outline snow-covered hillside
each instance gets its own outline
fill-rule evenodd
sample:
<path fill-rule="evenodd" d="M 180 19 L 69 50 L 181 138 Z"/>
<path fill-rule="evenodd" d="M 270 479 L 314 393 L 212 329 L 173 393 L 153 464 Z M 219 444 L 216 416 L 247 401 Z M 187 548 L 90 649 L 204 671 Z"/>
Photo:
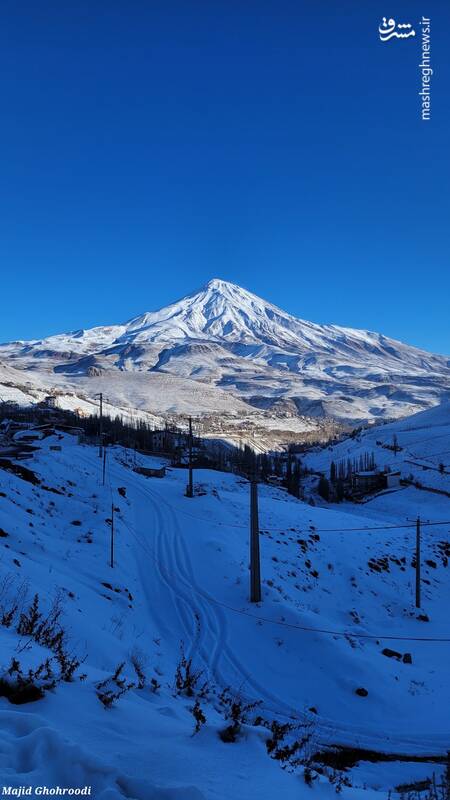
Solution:
<path fill-rule="evenodd" d="M 248 601 L 248 483 L 237 476 L 218 472 L 195 471 L 196 498 L 185 498 L 186 471 L 169 468 L 164 478 L 147 478 L 134 472 L 135 460 L 119 447 L 109 449 L 104 486 L 97 450 L 59 432 L 35 442 L 38 448 L 27 462 L 0 463 L 0 599 L 3 676 L 13 657 L 27 670 L 55 654 L 32 634 L 16 633 L 22 611 L 26 616 L 35 593 L 44 612 L 58 596 L 63 610 L 61 622 L 67 636 L 66 650 L 83 660 L 70 683 L 62 681 L 36 702 L 18 706 L 0 698 L 0 776 L 6 784 L 92 785 L 92 794 L 100 800 L 220 800 L 282 797 L 289 800 L 312 796 L 301 767 L 284 769 L 267 751 L 268 729 L 256 717 L 295 725 L 286 743 L 306 733 L 309 738 L 300 755 L 306 760 L 334 744 L 388 753 L 395 760 L 370 763 L 360 754 L 357 764 L 341 774 L 317 760 L 310 765 L 315 798 L 332 798 L 340 780 L 344 798 L 375 800 L 400 783 L 441 775 L 449 741 L 448 710 L 450 687 L 447 666 L 450 649 L 448 629 L 450 524 L 424 528 L 424 566 L 423 620 L 413 606 L 412 528 L 394 527 L 405 523 L 404 508 L 342 505 L 328 509 L 303 504 L 276 487 L 260 486 L 260 511 L 263 602 L 253 606 Z M 228 701 L 219 698 L 226 686 L 233 701 L 262 703 L 248 714 L 234 742 L 224 742 L 218 734 L 231 724 Z M 115 685 L 111 678 L 120 663 L 127 682 L 140 683 L 132 662 L 142 667 L 146 680 L 125 692 L 111 708 L 105 708 L 96 695 Z M 181 642 L 194 670 L 203 671 L 191 698 L 175 685 Z M 450 519 L 450 498 L 435 494 L 426 514 L 431 523 Z M 206 720 L 194 736 L 196 699 Z M 111 519 L 114 514 L 114 568 L 110 566 Z M 137 455 L 137 465 L 159 466 L 160 462 Z M 4 620 L 18 606 L 8 627 Z"/>
<path fill-rule="evenodd" d="M 447 357 L 430 354 L 375 333 L 330 325 L 319 325 L 298 319 L 230 282 L 214 279 L 200 290 L 156 312 L 148 312 L 123 324 L 77 331 L 28 342 L 15 342 L 0 346 L 0 358 L 15 368 L 49 376 L 54 384 L 90 394 L 92 379 L 100 376 L 105 392 L 116 392 L 118 374 L 127 377 L 127 405 L 151 411 L 179 411 L 193 413 L 228 412 L 239 416 L 255 407 L 318 417 L 328 416 L 351 421 L 402 417 L 435 404 L 450 392 L 450 362 Z M 162 383 L 170 377 L 173 391 L 166 391 Z"/>
<path fill-rule="evenodd" d="M 307 465 L 328 475 L 332 460 L 336 463 L 357 460 L 365 453 L 373 453 L 377 468 L 400 473 L 400 478 L 413 485 L 414 489 L 404 486 L 400 489 L 401 495 L 396 492 L 393 501 L 397 508 L 402 497 L 413 495 L 421 499 L 417 501 L 418 512 L 427 498 L 431 500 L 433 507 L 439 495 L 450 498 L 450 404 L 448 402 L 404 419 L 364 430 L 353 436 L 325 449 L 318 449 L 308 454 L 304 459 Z M 376 505 L 376 500 L 370 500 L 371 506 Z"/>

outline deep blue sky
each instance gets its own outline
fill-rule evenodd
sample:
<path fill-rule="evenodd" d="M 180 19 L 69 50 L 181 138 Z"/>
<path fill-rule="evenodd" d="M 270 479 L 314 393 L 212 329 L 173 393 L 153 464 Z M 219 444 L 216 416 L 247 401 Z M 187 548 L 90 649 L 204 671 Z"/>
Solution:
<path fill-rule="evenodd" d="M 25 2 L 6 0 L 0 5 L 1 167 L 0 220 L 1 290 L 0 340 L 38 337 L 65 330 L 120 321 L 170 302 L 215 277 L 232 280 L 303 318 L 377 330 L 439 352 L 450 353 L 449 297 L 450 6 L 445 1 L 299 0 L 94 0 Z M 432 120 L 424 124 L 419 117 L 419 39 L 381 43 L 376 32 L 383 14 L 417 26 L 422 14 L 432 17 Z"/>

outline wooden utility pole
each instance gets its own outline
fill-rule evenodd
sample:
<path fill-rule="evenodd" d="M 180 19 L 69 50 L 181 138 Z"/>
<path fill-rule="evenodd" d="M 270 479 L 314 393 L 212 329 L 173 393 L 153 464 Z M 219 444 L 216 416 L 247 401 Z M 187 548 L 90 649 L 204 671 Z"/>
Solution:
<path fill-rule="evenodd" d="M 189 420 L 189 440 L 188 444 L 189 450 L 189 465 L 188 467 L 189 471 L 188 484 L 186 494 L 186 496 L 192 498 L 193 496 L 193 477 L 192 454 L 193 437 L 192 434 L 192 418 L 190 415 Z"/>
<path fill-rule="evenodd" d="M 416 598 L 415 602 L 416 608 L 421 608 L 421 527 L 421 523 L 419 515 L 416 521 L 416 590 Z"/>
<path fill-rule="evenodd" d="M 114 566 L 114 504 L 112 504 L 111 523 L 111 528 L 110 551 L 110 567 L 113 568 Z"/>
<path fill-rule="evenodd" d="M 106 455 L 107 451 L 105 446 L 103 449 L 103 461 L 102 480 L 102 484 L 104 487 L 105 483 L 106 463 Z"/>
<path fill-rule="evenodd" d="M 103 450 L 102 446 L 103 442 L 103 394 L 99 392 L 99 401 L 100 405 L 99 414 L 99 457 L 101 458 L 103 454 Z"/>
<path fill-rule="evenodd" d="M 260 564 L 259 531 L 258 504 L 258 485 L 255 475 L 250 481 L 250 602 L 261 602 L 261 587 Z"/>

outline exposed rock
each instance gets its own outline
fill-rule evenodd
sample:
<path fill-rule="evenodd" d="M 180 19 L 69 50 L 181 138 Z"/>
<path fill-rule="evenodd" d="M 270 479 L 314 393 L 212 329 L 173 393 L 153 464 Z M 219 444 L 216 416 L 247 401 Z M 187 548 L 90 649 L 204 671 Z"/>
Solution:
<path fill-rule="evenodd" d="M 384 648 L 382 652 L 383 655 L 390 658 L 394 658 L 400 661 L 402 659 L 402 655 L 400 652 L 393 650 L 389 648 Z"/>

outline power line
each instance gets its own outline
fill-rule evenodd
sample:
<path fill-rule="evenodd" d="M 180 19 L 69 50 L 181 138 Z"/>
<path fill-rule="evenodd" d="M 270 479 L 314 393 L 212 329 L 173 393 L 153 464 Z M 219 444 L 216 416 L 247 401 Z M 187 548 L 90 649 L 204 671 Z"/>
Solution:
<path fill-rule="evenodd" d="M 392 525 L 368 527 L 354 528 L 338 528 L 334 529 L 328 528 L 320 529 L 322 528 L 313 528 L 314 531 L 323 532 L 340 532 L 365 531 L 384 530 L 414 528 L 415 526 L 415 522 L 414 524 Z M 435 526 L 450 525 L 450 520 L 448 521 L 442 521 L 422 523 L 422 526 Z"/>
<path fill-rule="evenodd" d="M 314 533 L 325 533 L 370 532 L 380 530 L 397 530 L 415 528 L 415 523 L 393 525 L 393 524 L 361 527 L 352 527 L 346 528 L 342 527 L 334 528 L 318 528 L 315 526 L 310 526 L 310 530 Z M 187 517 L 199 522 L 204 522 L 216 526 L 247 530 L 248 526 L 244 524 L 224 522 L 194 515 L 182 508 L 177 507 L 170 503 L 164 498 L 158 495 L 158 499 L 169 508 Z M 287 523 L 285 527 L 275 528 L 269 525 L 262 525 L 260 526 L 263 531 L 267 529 L 273 532 L 285 532 L 293 523 Z M 423 522 L 421 527 L 439 526 L 450 525 L 450 520 L 445 521 L 427 522 Z"/>
<path fill-rule="evenodd" d="M 214 598 L 192 585 L 191 590 L 209 602 L 223 607 L 235 613 L 252 618 L 258 622 L 263 622 L 306 632 L 318 633 L 348 638 L 375 640 L 381 639 L 395 641 L 423 642 L 434 643 L 450 643 L 450 637 L 417 637 L 387 634 L 366 634 L 357 632 L 341 631 L 331 629 L 300 625 L 296 623 L 290 623 L 258 615 L 236 608 Z M 178 576 L 163 570 L 151 551 L 141 541 L 135 531 L 123 518 L 122 522 L 134 537 L 138 543 L 150 557 L 167 578 L 177 580 Z M 146 488 L 139 486 L 140 491 L 149 496 L 153 494 L 157 496 L 158 500 L 174 510 L 170 504 L 156 492 L 152 492 Z M 416 522 L 408 525 L 396 526 L 390 526 L 394 528 L 416 528 Z M 450 522 L 439 522 L 435 523 L 421 523 L 421 525 L 439 525 L 450 524 Z M 346 529 L 349 530 L 371 530 L 386 529 L 385 527 L 368 529 Z M 110 470 L 108 470 L 108 480 L 112 496 L 112 488 L 110 478 Z M 342 530 L 340 529 L 324 529 L 328 530 Z"/>
<path fill-rule="evenodd" d="M 348 631 L 340 631 L 310 626 L 302 626 L 295 623 L 289 623 L 268 618 L 257 615 L 235 608 L 215 599 L 207 595 L 207 599 L 211 602 L 216 603 L 236 613 L 246 616 L 251 617 L 257 621 L 263 621 L 268 623 L 290 628 L 297 629 L 306 632 L 310 632 L 319 633 L 348 638 L 352 638 L 378 640 L 382 639 L 387 640 L 418 642 L 450 643 L 450 638 L 440 637 L 416 637 L 396 635 L 374 634 L 355 633 Z"/>
<path fill-rule="evenodd" d="M 343 528 L 345 527 L 333 528 L 323 528 L 311 527 L 311 531 L 320 533 L 325 532 L 360 532 L 382 530 L 391 530 L 415 528 L 415 523 L 409 523 L 411 524 L 393 525 L 392 524 L 381 526 L 357 527 Z M 159 495 L 157 495 L 160 501 L 174 511 L 197 521 L 202 522 L 221 527 L 228 527 L 247 530 L 248 526 L 243 524 L 216 521 L 206 518 L 191 514 L 183 509 L 175 506 Z M 281 528 L 274 528 L 269 525 L 265 525 L 261 524 L 261 529 L 268 529 L 274 532 L 283 532 L 290 528 L 290 523 Z M 450 520 L 446 521 L 442 521 L 422 523 L 422 526 L 435 526 L 450 525 Z"/>
<path fill-rule="evenodd" d="M 234 607 L 212 597 L 207 593 L 191 585 L 192 592 L 201 596 L 208 602 L 218 605 L 234 613 L 249 617 L 258 622 L 262 621 L 267 623 L 299 630 L 306 632 L 318 633 L 348 638 L 376 640 L 385 639 L 383 640 L 418 642 L 439 643 L 450 643 L 450 637 L 417 637 L 398 635 L 374 634 L 366 634 L 357 632 L 343 631 L 312 626 L 306 626 L 265 617 Z M 178 576 L 163 569 L 147 546 L 142 542 L 134 529 L 125 521 L 125 520 L 121 520 L 138 543 L 157 566 L 160 571 L 173 583 L 174 578 L 176 582 Z"/>
<path fill-rule="evenodd" d="M 318 528 L 314 526 L 310 528 L 313 532 L 324 533 L 328 533 L 367 532 L 382 530 L 398 530 L 411 528 L 415 528 L 415 523 L 410 524 L 392 525 L 393 524 L 361 527 Z M 244 524 L 223 522 L 197 516 L 181 508 L 176 507 L 164 498 L 158 496 L 161 502 L 173 510 L 199 522 L 204 522 L 219 527 L 227 527 L 247 530 L 248 526 Z M 262 529 L 268 529 L 274 532 L 285 532 L 289 525 L 279 528 L 275 528 L 269 525 L 260 524 Z M 422 523 L 422 527 L 429 526 L 437 526 L 450 525 L 450 520 L 446 521 L 442 521 Z"/>

